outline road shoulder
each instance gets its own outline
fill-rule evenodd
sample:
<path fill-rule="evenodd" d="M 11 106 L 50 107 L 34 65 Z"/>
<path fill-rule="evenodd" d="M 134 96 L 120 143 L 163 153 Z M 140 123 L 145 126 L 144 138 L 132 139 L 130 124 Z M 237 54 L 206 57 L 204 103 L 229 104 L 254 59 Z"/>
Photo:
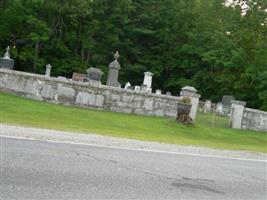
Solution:
<path fill-rule="evenodd" d="M 195 156 L 200 156 L 221 158 L 236 159 L 241 159 L 255 161 L 267 161 L 267 154 L 261 153 L 252 152 L 244 151 L 224 150 L 220 150 L 202 147 L 165 144 L 154 142 L 148 142 L 140 141 L 129 139 L 125 139 L 98 135 L 94 134 L 74 133 L 69 132 L 46 129 L 34 128 L 18 126 L 11 125 L 1 124 L 0 132 L 0 136 L 5 137 L 9 137 L 26 139 L 46 141 L 62 143 L 68 143 L 86 145 L 97 146 L 101 146 L 109 148 L 117 148 L 122 149 L 144 151 L 148 151 L 158 153 L 164 153 L 179 154 Z"/>

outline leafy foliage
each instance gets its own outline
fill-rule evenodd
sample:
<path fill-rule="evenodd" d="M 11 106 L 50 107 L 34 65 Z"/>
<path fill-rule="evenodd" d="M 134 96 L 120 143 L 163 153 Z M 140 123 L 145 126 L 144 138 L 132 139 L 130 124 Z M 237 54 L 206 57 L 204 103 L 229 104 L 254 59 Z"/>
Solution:
<path fill-rule="evenodd" d="M 14 47 L 11 52 L 16 64 L 15 69 L 25 71 L 43 73 L 45 64 L 49 63 L 53 65 L 52 75 L 71 76 L 73 72 L 84 72 L 89 67 L 99 67 L 107 74 L 107 66 L 116 50 L 120 50 L 122 68 L 120 77 L 122 84 L 129 81 L 133 84 L 141 84 L 144 72 L 149 70 L 155 74 L 153 86 L 177 94 L 182 86 L 191 85 L 197 88 L 204 99 L 208 98 L 214 101 L 220 101 L 222 95 L 229 94 L 233 95 L 238 99 L 246 101 L 250 107 L 267 110 L 267 16 L 267 5 L 265 0 L 251 0 L 247 2 L 249 8 L 246 12 L 237 4 L 226 7 L 223 0 L 85 0 L 0 0 L 0 46 L 3 51 L 8 44 Z"/>

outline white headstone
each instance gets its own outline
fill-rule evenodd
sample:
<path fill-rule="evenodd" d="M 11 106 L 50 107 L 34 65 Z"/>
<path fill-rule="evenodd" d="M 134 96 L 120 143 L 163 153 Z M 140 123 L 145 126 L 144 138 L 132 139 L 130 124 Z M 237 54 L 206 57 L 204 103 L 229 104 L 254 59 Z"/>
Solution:
<path fill-rule="evenodd" d="M 222 115 L 224 114 L 223 109 L 223 104 L 221 103 L 217 103 L 216 107 L 216 111 L 217 115 L 223 116 Z"/>
<path fill-rule="evenodd" d="M 10 55 L 9 50 L 10 52 L 10 48 L 9 45 L 6 49 L 6 53 L 5 53 L 3 58 L 6 59 L 10 59 Z"/>
<path fill-rule="evenodd" d="M 209 100 L 205 100 L 204 109 L 204 113 L 209 112 L 211 112 L 212 111 L 211 106 L 212 106 L 212 102 Z"/>
<path fill-rule="evenodd" d="M 149 72 L 145 72 L 144 75 L 143 85 L 146 85 L 147 86 L 147 90 L 152 87 L 152 83 L 153 73 Z"/>
<path fill-rule="evenodd" d="M 47 64 L 46 67 L 45 76 L 49 77 L 50 75 L 52 66 L 49 64 Z"/>
<path fill-rule="evenodd" d="M 124 88 L 126 89 L 132 85 L 130 84 L 132 83 L 128 82 L 126 83 Z"/>
<path fill-rule="evenodd" d="M 156 92 L 156 94 L 161 95 L 162 93 L 163 92 L 159 89 L 157 89 Z"/>
<path fill-rule="evenodd" d="M 141 89 L 141 87 L 139 86 L 135 86 L 135 90 L 134 88 L 135 91 L 140 91 Z"/>
<path fill-rule="evenodd" d="M 230 120 L 229 124 L 230 128 L 232 128 L 241 129 L 242 127 L 242 123 L 243 115 L 246 103 L 246 102 L 234 100 L 232 100 L 231 103 L 230 116 Z"/>

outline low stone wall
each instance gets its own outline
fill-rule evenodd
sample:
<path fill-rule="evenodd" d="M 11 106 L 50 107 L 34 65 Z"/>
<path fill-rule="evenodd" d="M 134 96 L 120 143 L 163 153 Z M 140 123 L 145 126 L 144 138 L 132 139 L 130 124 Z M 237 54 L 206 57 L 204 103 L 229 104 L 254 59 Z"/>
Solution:
<path fill-rule="evenodd" d="M 262 111 L 248 108 L 245 107 L 246 103 L 241 101 L 232 100 L 231 103 L 231 108 L 229 126 L 232 128 L 242 129 L 249 130 L 260 131 L 267 132 L 267 112 Z"/>
<path fill-rule="evenodd" d="M 266 131 L 267 133 L 267 112 L 262 111 L 248 108 L 244 108 L 244 111 L 242 121 L 242 129 L 246 129 L 258 131 Z"/>
<path fill-rule="evenodd" d="M 68 80 L 59 80 L 61 79 L 46 76 L 10 70 L 0 69 L 0 89 L 3 91 L 9 91 L 25 97 L 49 102 L 68 105 L 74 105 L 84 107 L 96 108 L 118 112 L 139 114 L 144 115 L 159 116 L 176 117 L 177 111 L 177 102 L 179 97 L 159 95 L 152 93 L 140 92 L 118 88 L 111 87 L 103 85 L 98 85 L 87 83 L 81 83 Z"/>

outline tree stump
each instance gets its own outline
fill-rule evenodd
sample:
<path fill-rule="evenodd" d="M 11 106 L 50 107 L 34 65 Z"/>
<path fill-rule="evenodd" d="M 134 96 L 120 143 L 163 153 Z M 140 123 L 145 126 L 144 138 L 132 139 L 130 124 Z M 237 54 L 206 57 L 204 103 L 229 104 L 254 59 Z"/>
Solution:
<path fill-rule="evenodd" d="M 193 120 L 190 118 L 189 114 L 180 113 L 182 114 L 178 114 L 176 119 L 177 121 L 182 123 L 185 124 L 193 124 Z"/>

